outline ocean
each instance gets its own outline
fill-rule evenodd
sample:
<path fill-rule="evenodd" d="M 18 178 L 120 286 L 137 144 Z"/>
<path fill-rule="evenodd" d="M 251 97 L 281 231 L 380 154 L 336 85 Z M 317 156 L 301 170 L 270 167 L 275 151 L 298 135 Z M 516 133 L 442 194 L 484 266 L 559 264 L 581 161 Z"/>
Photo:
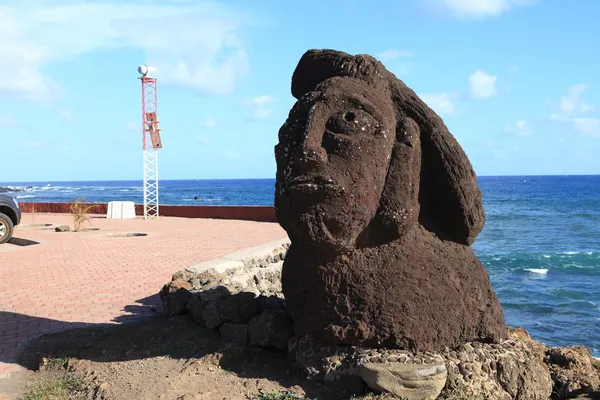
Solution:
<path fill-rule="evenodd" d="M 497 294 L 504 308 L 507 324 L 526 328 L 534 338 L 547 344 L 560 346 L 580 344 L 588 346 L 596 356 L 600 356 L 600 176 L 513 176 L 509 177 L 479 177 L 487 218 L 485 228 L 472 247 L 487 269 Z M 274 179 L 258 180 L 164 180 L 160 182 L 160 204 L 227 205 L 273 205 Z M 22 192 L 11 193 L 20 201 L 65 202 L 81 197 L 90 202 L 107 202 L 113 200 L 142 202 L 142 183 L 138 181 L 114 181 L 110 182 L 40 182 L 0 183 L 0 187 L 25 188 Z"/>

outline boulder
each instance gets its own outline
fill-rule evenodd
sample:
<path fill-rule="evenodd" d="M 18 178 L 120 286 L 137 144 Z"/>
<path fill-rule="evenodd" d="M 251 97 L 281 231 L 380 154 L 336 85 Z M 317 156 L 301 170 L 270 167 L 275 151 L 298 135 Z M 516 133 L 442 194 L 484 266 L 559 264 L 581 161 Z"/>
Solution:
<path fill-rule="evenodd" d="M 240 292 L 242 293 L 237 293 L 222 299 L 218 301 L 219 305 L 220 313 L 222 320 L 240 324 L 246 323 L 249 319 L 245 315 L 251 314 L 250 310 L 245 309 L 243 314 L 242 311 L 242 307 L 247 304 L 253 303 L 256 297 L 254 293 L 246 292 Z"/>
<path fill-rule="evenodd" d="M 407 400 L 434 400 L 439 396 L 446 383 L 447 375 L 447 371 L 444 364 L 412 364 L 408 363 L 404 364 L 396 363 L 392 364 L 370 363 L 366 363 L 359 366 L 359 374 L 369 387 L 379 392 L 388 393 Z"/>
<path fill-rule="evenodd" d="M 159 293 L 163 308 L 167 313 L 170 316 L 181 314 L 186 312 L 187 308 L 187 303 L 191 296 L 192 285 L 186 281 L 180 280 L 175 280 L 166 284 Z"/>
<path fill-rule="evenodd" d="M 564 398 L 572 398 L 581 395 L 585 395 L 600 391 L 600 371 L 597 365 L 600 365 L 599 361 L 593 359 L 589 349 L 583 346 L 569 346 L 563 348 L 553 347 L 548 349 L 546 353 L 546 359 L 554 385 L 554 391 Z"/>
<path fill-rule="evenodd" d="M 481 193 L 472 167 L 463 150 L 439 117 L 416 94 L 375 59 L 367 55 L 355 56 L 332 50 L 309 50 L 301 59 L 292 77 L 292 95 L 298 99 L 280 130 L 275 152 L 277 166 L 275 203 L 277 219 L 288 234 L 291 244 L 283 264 L 282 287 L 288 308 L 293 318 L 295 336 L 312 336 L 319 346 L 346 345 L 410 349 L 416 351 L 441 351 L 446 347 L 454 348 L 469 341 L 499 342 L 507 338 L 503 312 L 486 271 L 470 246 L 481 231 L 485 220 Z"/>
<path fill-rule="evenodd" d="M 187 303 L 187 311 L 195 322 L 202 325 L 205 325 L 204 315 L 204 311 L 207 305 L 226 298 L 231 295 L 231 294 L 227 288 L 223 286 L 217 286 L 215 288 L 198 292 L 194 292 Z"/>
<path fill-rule="evenodd" d="M 238 346 L 246 346 L 248 341 L 248 333 L 247 326 L 244 324 L 224 323 L 219 329 L 221 337 L 224 342 L 232 344 Z"/>
<path fill-rule="evenodd" d="M 219 303 L 217 302 L 211 302 L 206 305 L 203 310 L 202 317 L 203 321 L 207 328 L 212 329 L 216 329 L 224 322 L 222 316 L 221 318 Z"/>
<path fill-rule="evenodd" d="M 70 226 L 66 225 L 61 225 L 56 227 L 55 228 L 55 232 L 70 232 L 71 230 Z"/>
<path fill-rule="evenodd" d="M 552 392 L 552 380 L 547 367 L 539 360 L 534 356 L 527 357 L 522 361 L 510 356 L 500 358 L 496 363 L 497 367 L 496 377 L 500 385 L 511 399 L 522 400 L 547 400 L 550 396 Z"/>
<path fill-rule="evenodd" d="M 289 316 L 285 311 L 271 310 L 264 310 L 261 314 L 251 319 L 247 324 L 249 344 L 255 346 L 266 348 L 287 349 L 289 341 L 292 336 L 292 330 L 291 326 L 292 322 Z"/>

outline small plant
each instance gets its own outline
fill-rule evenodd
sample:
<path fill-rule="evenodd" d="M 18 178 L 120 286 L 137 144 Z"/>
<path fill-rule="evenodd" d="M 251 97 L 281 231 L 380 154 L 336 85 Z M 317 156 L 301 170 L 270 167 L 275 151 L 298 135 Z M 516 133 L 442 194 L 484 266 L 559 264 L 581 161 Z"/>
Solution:
<path fill-rule="evenodd" d="M 84 198 L 79 198 L 71 202 L 71 213 L 73 217 L 74 223 L 74 231 L 77 232 L 81 230 L 83 226 L 83 224 L 87 222 L 91 224 L 89 215 L 90 211 L 95 207 L 87 203 Z"/>
<path fill-rule="evenodd" d="M 64 375 L 48 381 L 38 383 L 27 393 L 20 399 L 25 400 L 40 400 L 51 399 L 62 400 L 81 399 L 85 398 L 82 392 L 85 390 L 85 384 L 83 378 L 69 374 Z"/>

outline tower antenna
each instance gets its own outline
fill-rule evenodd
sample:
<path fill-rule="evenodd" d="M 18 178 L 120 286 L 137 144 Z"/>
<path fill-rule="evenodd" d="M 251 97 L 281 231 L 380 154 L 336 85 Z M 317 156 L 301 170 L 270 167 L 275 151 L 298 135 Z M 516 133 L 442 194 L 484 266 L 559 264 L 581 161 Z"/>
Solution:
<path fill-rule="evenodd" d="M 158 173 L 158 149 L 162 148 L 159 123 L 157 113 L 158 109 L 157 98 L 157 78 L 151 75 L 157 70 L 153 67 L 145 65 L 138 66 L 142 87 L 142 113 L 143 147 L 143 186 L 144 208 L 144 219 L 151 219 L 159 217 L 159 196 Z"/>

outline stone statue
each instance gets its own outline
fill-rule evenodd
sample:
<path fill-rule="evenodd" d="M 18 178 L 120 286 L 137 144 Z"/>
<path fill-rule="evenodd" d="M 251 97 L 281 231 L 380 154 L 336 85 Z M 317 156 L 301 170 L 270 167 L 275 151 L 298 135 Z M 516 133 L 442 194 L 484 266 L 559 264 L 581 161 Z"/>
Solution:
<path fill-rule="evenodd" d="M 481 195 L 472 166 L 460 146 L 439 117 L 409 88 L 373 57 L 366 55 L 355 56 L 332 50 L 311 50 L 303 55 L 292 77 L 292 94 L 298 100 L 280 130 L 275 152 L 277 167 L 275 203 L 278 220 L 292 241 L 282 271 L 283 291 L 293 320 L 296 338 L 308 338 L 319 346 L 349 345 L 408 349 L 412 351 L 438 351 L 474 340 L 496 342 L 507 337 L 503 313 L 486 271 L 469 247 L 483 228 L 485 218 Z"/>

